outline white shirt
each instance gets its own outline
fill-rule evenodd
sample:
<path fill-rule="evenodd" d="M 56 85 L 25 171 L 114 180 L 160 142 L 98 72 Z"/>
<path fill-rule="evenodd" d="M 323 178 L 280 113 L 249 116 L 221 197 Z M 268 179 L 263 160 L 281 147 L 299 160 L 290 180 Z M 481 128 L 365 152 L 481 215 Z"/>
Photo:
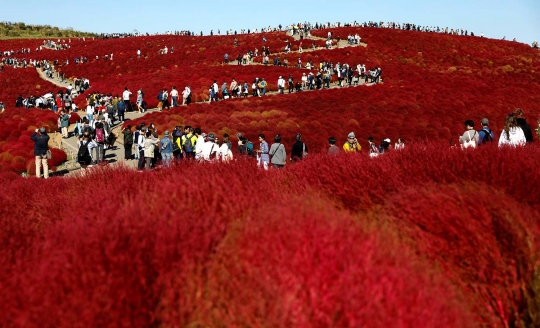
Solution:
<path fill-rule="evenodd" d="M 178 95 L 178 91 L 175 89 L 173 89 L 170 93 L 171 97 L 177 97 Z"/>
<path fill-rule="evenodd" d="M 94 107 L 89 105 L 88 105 L 86 109 L 86 113 L 92 115 L 94 112 Z"/>
<path fill-rule="evenodd" d="M 284 88 L 285 86 L 285 80 L 283 78 L 279 78 L 281 79 L 278 79 L 278 87 Z"/>
<path fill-rule="evenodd" d="M 222 160 L 222 161 L 226 162 L 232 160 L 233 158 L 232 152 L 229 149 L 226 143 L 225 143 L 223 144 L 222 144 L 218 151 L 218 156 L 216 156 Z"/>
<path fill-rule="evenodd" d="M 211 154 L 218 152 L 219 148 L 219 146 L 213 142 L 205 142 L 203 146 L 202 147 L 202 159 L 204 159 L 206 161 L 210 161 L 210 158 Z"/>
<path fill-rule="evenodd" d="M 198 135 L 197 141 L 195 147 L 195 159 L 199 160 L 202 156 L 203 147 L 206 142 L 205 141 L 203 137 L 199 136 Z"/>
<path fill-rule="evenodd" d="M 185 88 L 183 92 L 182 91 L 183 98 L 187 98 L 189 96 L 190 92 L 188 88 Z"/>
<path fill-rule="evenodd" d="M 130 96 L 132 93 L 130 91 L 126 90 L 123 93 L 123 100 L 129 100 Z"/>
<path fill-rule="evenodd" d="M 503 130 L 500 137 L 498 145 L 500 147 L 505 145 L 514 146 L 524 146 L 526 143 L 526 138 L 523 131 L 521 127 L 514 127 L 509 130 L 509 138 L 507 138 L 506 132 Z"/>

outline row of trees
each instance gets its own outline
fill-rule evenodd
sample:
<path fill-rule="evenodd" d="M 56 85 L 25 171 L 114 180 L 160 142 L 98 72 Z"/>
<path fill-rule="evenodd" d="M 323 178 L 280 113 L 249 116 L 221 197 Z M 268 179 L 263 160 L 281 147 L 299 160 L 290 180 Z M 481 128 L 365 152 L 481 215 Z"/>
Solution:
<path fill-rule="evenodd" d="M 26 38 L 53 37 L 70 37 L 97 36 L 97 34 L 85 32 L 75 31 L 71 28 L 62 29 L 48 25 L 30 25 L 20 22 L 0 22 L 0 38 L 4 37 L 11 38 L 23 37 Z"/>

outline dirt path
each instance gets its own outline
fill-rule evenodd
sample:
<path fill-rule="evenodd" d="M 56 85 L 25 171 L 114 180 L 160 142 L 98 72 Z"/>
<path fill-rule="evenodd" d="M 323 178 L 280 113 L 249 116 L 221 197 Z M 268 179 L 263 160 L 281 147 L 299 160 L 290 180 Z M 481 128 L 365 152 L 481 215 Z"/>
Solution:
<path fill-rule="evenodd" d="M 80 165 L 76 162 L 76 158 L 78 150 L 78 138 L 71 132 L 75 125 L 71 125 L 68 129 L 70 130 L 70 137 L 66 139 L 62 139 L 60 133 L 54 133 L 51 146 L 64 150 L 68 156 L 68 160 L 62 165 L 58 167 L 63 175 L 71 175 L 75 172 L 81 169 Z M 118 122 L 111 128 L 113 132 L 118 138 L 114 149 L 108 149 L 105 156 L 109 164 L 115 165 L 126 165 L 129 167 L 136 168 L 137 164 L 135 160 L 127 161 L 124 160 L 124 145 L 121 130 L 122 124 Z M 59 87 L 64 88 L 74 84 L 72 80 L 67 79 L 63 82 L 60 78 L 54 77 L 56 72 L 53 67 L 53 78 L 48 78 L 43 70 L 37 69 L 39 76 L 43 79 Z M 145 113 L 133 112 L 129 112 L 125 114 L 126 121 L 133 120 L 143 117 L 147 114 L 158 111 L 158 108 L 148 109 Z M 340 87 L 335 81 L 331 84 L 329 89 L 345 88 L 361 86 L 365 85 L 369 86 L 374 85 L 371 83 L 365 84 L 363 79 L 360 79 L 357 86 L 352 85 L 350 86 Z M 345 44 L 341 47 L 347 47 L 366 46 L 365 44 L 355 45 L 348 45 L 348 41 L 340 41 L 340 45 L 344 42 Z M 270 91 L 260 98 L 277 95 L 281 94 L 277 91 Z M 307 90 L 302 89 L 300 92 L 313 92 L 325 90 L 325 88 L 321 89 Z M 323 47 L 315 50 L 311 49 L 304 50 L 305 52 L 314 51 L 325 50 Z M 86 116 L 84 111 L 77 112 L 82 117 Z M 289 94 L 287 87 L 282 96 Z M 260 63 L 249 63 L 252 65 L 263 65 Z M 251 91 L 248 98 L 253 98 Z M 204 103 L 209 101 L 202 101 L 194 103 Z M 323 38 L 312 37 L 312 38 L 326 40 Z M 291 53 L 297 53 L 300 51 L 291 51 Z M 237 65 L 237 63 L 228 63 L 231 65 Z M 219 101 L 227 101 L 222 99 Z M 187 105 L 180 105 L 183 107 Z"/>
<path fill-rule="evenodd" d="M 289 53 L 285 53 L 284 51 L 274 52 L 269 56 L 279 55 L 296 54 L 294 53 L 302 54 L 302 53 L 315 52 L 323 50 L 327 50 L 340 49 L 350 47 L 357 47 L 361 46 L 366 48 L 368 44 L 360 42 L 358 45 L 354 44 L 349 44 L 347 40 L 340 40 L 337 44 L 330 49 L 320 47 L 313 49 L 309 43 L 305 49 L 304 47 L 301 53 L 299 50 L 290 51 Z M 258 62 L 249 61 L 248 63 L 239 65 L 236 59 L 229 61 L 229 65 L 243 66 L 252 65 L 263 65 L 262 63 Z M 316 40 L 322 40 L 326 41 L 328 39 L 320 37 L 311 36 L 303 40 L 305 41 Z M 289 68 L 297 68 L 293 65 L 290 65 Z"/>

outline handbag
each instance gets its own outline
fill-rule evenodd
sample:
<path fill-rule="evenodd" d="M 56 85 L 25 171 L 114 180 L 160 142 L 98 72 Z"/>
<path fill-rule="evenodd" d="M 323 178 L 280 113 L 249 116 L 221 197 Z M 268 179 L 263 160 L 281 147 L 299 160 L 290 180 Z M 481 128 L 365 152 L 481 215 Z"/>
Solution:
<path fill-rule="evenodd" d="M 50 150 L 47 150 L 46 154 L 46 158 L 48 159 L 52 159 L 53 158 L 52 153 Z"/>

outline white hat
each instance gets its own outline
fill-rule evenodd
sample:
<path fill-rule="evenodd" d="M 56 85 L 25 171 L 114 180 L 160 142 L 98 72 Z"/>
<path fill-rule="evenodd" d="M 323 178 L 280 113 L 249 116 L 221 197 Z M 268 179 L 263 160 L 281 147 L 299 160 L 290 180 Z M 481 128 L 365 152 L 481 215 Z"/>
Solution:
<path fill-rule="evenodd" d="M 388 138 L 384 139 L 384 141 L 389 143 L 392 141 Z"/>

